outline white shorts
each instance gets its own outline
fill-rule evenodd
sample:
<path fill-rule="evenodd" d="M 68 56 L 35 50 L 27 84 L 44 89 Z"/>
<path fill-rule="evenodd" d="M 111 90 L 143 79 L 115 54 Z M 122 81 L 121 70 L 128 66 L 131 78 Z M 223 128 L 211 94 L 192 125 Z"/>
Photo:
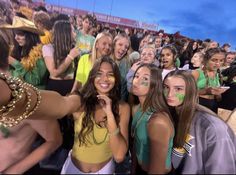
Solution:
<path fill-rule="evenodd" d="M 113 174 L 115 171 L 115 164 L 113 160 L 112 158 L 103 168 L 102 168 L 96 172 L 89 173 L 85 173 L 83 172 L 75 166 L 71 159 L 71 151 L 70 151 L 66 160 L 61 171 L 61 174 Z"/>

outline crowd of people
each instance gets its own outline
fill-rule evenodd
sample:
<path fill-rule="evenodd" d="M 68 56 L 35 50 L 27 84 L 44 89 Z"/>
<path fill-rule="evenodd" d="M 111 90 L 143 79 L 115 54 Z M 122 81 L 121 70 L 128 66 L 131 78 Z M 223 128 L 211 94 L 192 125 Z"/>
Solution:
<path fill-rule="evenodd" d="M 88 14 L 81 16 L 72 16 L 48 11 L 45 7 L 22 6 L 17 0 L 1 0 L 0 5 L 0 147 L 0 174 L 109 174 L 117 173 L 126 174 L 144 173 L 151 174 L 236 174 L 236 131 L 219 116 L 219 108 L 229 110 L 233 117 L 236 106 L 236 52 L 230 50 L 230 44 L 221 45 L 212 39 L 196 40 L 174 34 L 167 34 L 162 31 L 153 32 L 139 29 L 121 28 L 113 28 L 98 22 L 95 16 Z"/>

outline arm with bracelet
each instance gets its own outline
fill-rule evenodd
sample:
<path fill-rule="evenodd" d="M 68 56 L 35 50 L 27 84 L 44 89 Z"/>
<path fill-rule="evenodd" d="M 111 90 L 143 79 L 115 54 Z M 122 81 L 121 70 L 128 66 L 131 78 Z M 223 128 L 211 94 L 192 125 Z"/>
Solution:
<path fill-rule="evenodd" d="M 111 108 L 111 99 L 105 95 L 98 95 L 98 99 L 103 100 L 104 100 L 103 109 L 107 115 L 107 124 L 106 126 L 108 130 L 110 148 L 111 148 L 113 155 L 114 158 L 116 162 L 122 162 L 127 152 L 128 148 L 128 127 L 130 115 L 130 108 L 128 104 L 124 102 L 120 103 L 119 106 L 119 112 L 120 116 L 119 123 L 116 122 L 114 115 Z"/>
<path fill-rule="evenodd" d="M 70 65 L 71 65 L 74 60 L 79 54 L 79 52 L 77 48 L 72 48 L 69 53 L 60 64 L 60 65 L 56 67 L 55 59 L 53 53 L 54 52 L 52 46 L 48 45 L 44 45 L 46 46 L 43 46 L 43 55 L 48 71 L 49 69 L 50 75 L 50 76 L 54 77 L 58 77 L 67 70 Z"/>

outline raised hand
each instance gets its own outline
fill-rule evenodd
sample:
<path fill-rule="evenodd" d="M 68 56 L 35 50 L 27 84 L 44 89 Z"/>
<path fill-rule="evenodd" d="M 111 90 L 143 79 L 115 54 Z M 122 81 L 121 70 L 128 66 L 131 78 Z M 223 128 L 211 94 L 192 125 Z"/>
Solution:
<path fill-rule="evenodd" d="M 103 110 L 106 114 L 106 115 L 110 115 L 108 114 L 112 113 L 112 101 L 108 96 L 104 95 L 97 95 L 98 101 L 99 99 L 99 104 L 100 104 Z"/>
<path fill-rule="evenodd" d="M 131 68 L 131 70 L 136 71 L 137 68 L 141 65 L 142 61 L 137 61 L 139 62 L 134 63 Z"/>
<path fill-rule="evenodd" d="M 80 52 L 78 48 L 76 47 L 75 47 L 71 49 L 69 53 L 70 56 L 74 58 L 79 56 L 80 54 Z"/>

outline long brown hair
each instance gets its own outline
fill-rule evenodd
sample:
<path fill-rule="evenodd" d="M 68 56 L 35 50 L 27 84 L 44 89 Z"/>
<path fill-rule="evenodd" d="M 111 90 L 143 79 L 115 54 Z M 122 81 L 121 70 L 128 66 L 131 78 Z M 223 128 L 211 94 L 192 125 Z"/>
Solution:
<path fill-rule="evenodd" d="M 173 119 L 174 123 L 175 131 L 174 143 L 174 147 L 182 147 L 184 144 L 188 133 L 190 129 L 191 123 L 194 116 L 194 113 L 196 109 L 196 105 L 198 100 L 198 91 L 196 83 L 194 77 L 189 72 L 182 70 L 174 70 L 176 71 L 171 71 L 165 78 L 163 82 L 169 77 L 177 77 L 182 78 L 185 82 L 185 87 L 186 85 L 185 91 L 185 95 L 183 103 L 179 106 L 171 109 Z"/>
<path fill-rule="evenodd" d="M 5 70 L 9 69 L 8 68 L 8 57 L 10 48 L 4 36 L 4 34 L 0 31 L 0 55 L 1 55 L 0 60 L 0 69 Z"/>
<path fill-rule="evenodd" d="M 63 62 L 70 51 L 74 46 L 74 44 L 75 44 L 71 34 L 72 30 L 72 27 L 69 21 L 64 20 L 60 20 L 56 22 L 53 27 L 53 40 L 54 56 L 54 60 L 56 68 Z"/>
<path fill-rule="evenodd" d="M 95 114 L 96 107 L 99 103 L 97 97 L 98 94 L 95 87 L 94 82 L 96 75 L 100 68 L 101 64 L 105 62 L 111 64 L 115 79 L 115 83 L 114 87 L 110 90 L 109 95 L 108 95 L 111 100 L 112 98 L 112 111 L 114 115 L 116 122 L 119 123 L 119 103 L 121 95 L 120 88 L 120 74 L 119 69 L 115 62 L 109 57 L 103 57 L 96 62 L 93 67 L 89 74 L 87 82 L 86 82 L 81 91 L 82 97 L 81 101 L 83 102 L 83 108 L 85 115 L 82 121 L 82 128 L 78 136 L 80 144 L 81 145 L 85 144 L 85 146 L 88 142 L 89 141 L 85 138 L 91 131 L 92 133 L 94 122 L 93 124 L 92 118 L 94 118 Z"/>
<path fill-rule="evenodd" d="M 134 75 L 134 76 L 141 67 L 147 67 L 150 71 L 151 76 L 150 81 L 150 86 L 149 91 L 144 102 L 142 111 L 146 111 L 149 109 L 153 111 L 151 112 L 167 112 L 165 113 L 169 114 L 169 112 L 168 108 L 164 99 L 163 93 L 162 78 L 162 72 L 156 65 L 152 64 L 142 64 L 142 65 L 138 67 Z"/>

